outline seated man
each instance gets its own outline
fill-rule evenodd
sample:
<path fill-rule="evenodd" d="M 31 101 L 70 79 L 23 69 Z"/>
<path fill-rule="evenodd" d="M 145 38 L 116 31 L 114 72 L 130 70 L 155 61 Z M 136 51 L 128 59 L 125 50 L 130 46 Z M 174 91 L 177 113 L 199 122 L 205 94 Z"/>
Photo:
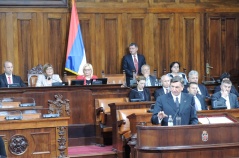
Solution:
<path fill-rule="evenodd" d="M 222 79 L 222 82 L 220 86 L 221 91 L 217 92 L 212 95 L 211 100 L 212 105 L 214 104 L 212 103 L 216 101 L 218 102 L 222 105 L 226 105 L 227 109 L 230 109 L 239 108 L 237 96 L 234 94 L 230 92 L 232 86 L 232 82 L 228 79 L 224 79 L 223 81 Z"/>
<path fill-rule="evenodd" d="M 189 82 L 194 82 L 198 84 L 198 91 L 197 93 L 204 96 L 205 97 L 210 98 L 210 96 L 207 89 L 205 85 L 201 84 L 198 83 L 198 78 L 199 76 L 197 71 L 193 70 L 191 70 L 188 75 L 188 78 Z M 187 93 L 188 93 L 187 86 L 188 88 L 188 85 L 184 87 L 184 92 Z"/>
<path fill-rule="evenodd" d="M 194 82 L 190 82 L 188 85 L 187 91 L 188 89 L 189 94 L 192 94 L 194 98 L 195 102 L 195 107 L 196 111 L 207 110 L 207 107 L 205 101 L 205 97 L 202 95 L 198 94 L 198 84 Z"/>
<path fill-rule="evenodd" d="M 150 75 L 150 66 L 146 64 L 141 67 L 141 71 L 143 75 L 146 79 L 146 81 L 145 86 L 149 87 L 150 86 L 155 86 L 155 82 L 157 81 L 155 76 Z"/>
<path fill-rule="evenodd" d="M 22 87 L 26 87 L 26 85 L 22 80 L 20 76 L 17 76 L 12 74 L 13 72 L 13 64 L 11 62 L 7 61 L 4 64 L 4 73 L 0 75 L 0 87 L 8 87 L 9 84 L 18 83 L 20 83 L 18 84 Z"/>
<path fill-rule="evenodd" d="M 158 96 L 169 93 L 170 91 L 170 83 L 171 77 L 170 77 L 167 75 L 163 75 L 161 78 L 161 80 L 162 88 L 157 89 L 156 91 L 155 89 L 154 96 L 155 100 L 156 100 Z"/>
<path fill-rule="evenodd" d="M 220 82 L 221 84 L 224 79 L 229 79 L 230 81 L 230 74 L 226 72 L 224 72 L 220 77 Z M 239 96 L 239 94 L 236 88 L 232 85 L 230 91 L 230 93 L 232 93 L 236 95 L 238 98 Z M 221 91 L 221 86 L 219 85 L 214 88 L 214 93 L 216 93 L 220 91 Z"/>
<path fill-rule="evenodd" d="M 156 101 L 154 109 L 152 119 L 151 117 L 151 122 L 154 124 L 160 124 L 160 122 L 162 126 L 167 126 L 168 124 L 168 118 L 167 116 L 171 115 L 173 119 L 173 124 L 176 124 L 176 116 L 181 117 L 181 125 L 198 124 L 198 120 L 196 112 L 194 105 L 195 105 L 194 99 L 192 95 L 186 93 L 182 93 L 184 85 L 184 80 L 182 77 L 176 76 L 175 77 L 171 79 L 170 88 L 171 92 L 167 94 L 158 97 Z"/>

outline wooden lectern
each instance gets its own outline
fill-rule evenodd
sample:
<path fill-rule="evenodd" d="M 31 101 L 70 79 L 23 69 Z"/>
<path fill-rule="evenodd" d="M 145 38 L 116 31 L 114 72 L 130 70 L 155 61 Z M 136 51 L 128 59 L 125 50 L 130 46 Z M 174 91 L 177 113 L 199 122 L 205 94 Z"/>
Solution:
<path fill-rule="evenodd" d="M 137 126 L 137 143 L 136 147 L 137 152 L 136 157 L 139 158 L 220 158 L 239 157 L 239 124 L 237 120 L 232 116 L 226 113 L 217 114 L 217 112 L 216 117 L 224 118 L 233 122 L 231 123 L 201 124 L 197 125 L 179 126 L 167 127 L 169 126 Z M 212 117 L 212 115 L 210 116 L 203 115 L 198 117 Z"/>

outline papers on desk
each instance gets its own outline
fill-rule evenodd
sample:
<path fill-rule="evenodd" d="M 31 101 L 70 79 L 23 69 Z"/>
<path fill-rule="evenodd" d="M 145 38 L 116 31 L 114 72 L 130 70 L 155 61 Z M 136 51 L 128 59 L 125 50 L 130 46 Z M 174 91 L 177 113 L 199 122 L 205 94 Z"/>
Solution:
<path fill-rule="evenodd" d="M 233 121 L 224 116 L 219 116 L 215 117 L 208 117 L 198 118 L 199 122 L 202 124 L 213 124 L 228 123 L 233 123 Z"/>

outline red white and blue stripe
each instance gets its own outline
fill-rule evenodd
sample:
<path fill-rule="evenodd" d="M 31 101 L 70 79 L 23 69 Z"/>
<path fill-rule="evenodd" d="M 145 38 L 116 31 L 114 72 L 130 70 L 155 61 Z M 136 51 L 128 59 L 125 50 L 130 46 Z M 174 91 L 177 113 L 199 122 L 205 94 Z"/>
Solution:
<path fill-rule="evenodd" d="M 66 70 L 73 73 L 77 75 L 82 75 L 83 73 L 83 67 L 85 63 L 86 65 L 86 60 L 85 49 L 81 32 L 77 10 L 76 5 L 74 0 L 72 0 L 72 9 L 69 34 L 68 40 L 68 44 L 66 57 L 66 61 L 65 70 Z"/>

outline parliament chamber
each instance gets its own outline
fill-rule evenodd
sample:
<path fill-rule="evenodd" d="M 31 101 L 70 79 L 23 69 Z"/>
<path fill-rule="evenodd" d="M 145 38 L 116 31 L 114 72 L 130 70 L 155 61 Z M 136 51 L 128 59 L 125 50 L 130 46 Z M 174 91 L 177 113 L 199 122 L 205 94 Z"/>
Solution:
<path fill-rule="evenodd" d="M 110 104 L 105 112 L 104 107 L 97 104 L 100 99 L 113 98 L 111 99 L 127 98 L 131 89 L 127 87 L 122 87 L 122 83 L 109 80 L 110 84 L 104 85 L 78 86 L 70 86 L 71 80 L 77 78 L 71 73 L 65 71 L 67 49 L 71 14 L 72 0 L 0 0 L 0 68 L 3 74 L 4 61 L 11 61 L 14 67 L 13 74 L 20 76 L 29 87 L 15 88 L 0 88 L 0 98 L 30 98 L 34 99 L 36 106 L 32 107 L 11 107 L 17 111 L 23 111 L 24 120 L 5 120 L 5 116 L 0 116 L 1 123 L 0 134 L 4 141 L 6 150 L 9 157 L 67 157 L 69 146 L 83 146 L 108 143 L 112 145 L 113 156 L 97 156 L 103 158 L 128 157 L 124 154 L 127 143 L 131 148 L 131 158 L 137 157 L 154 157 L 154 154 L 169 157 L 186 157 L 185 155 L 196 157 L 201 154 L 211 157 L 239 157 L 237 139 L 238 123 L 218 125 L 205 125 L 165 128 L 158 126 L 152 126 L 149 120 L 153 114 L 146 112 L 154 102 L 131 103 L 126 100 L 122 102 L 115 101 L 111 102 L 104 102 L 104 106 Z M 197 70 L 199 74 L 199 82 L 205 83 L 211 95 L 213 94 L 216 81 L 223 72 L 231 73 L 231 79 L 234 85 L 238 90 L 239 80 L 239 5 L 238 0 L 225 1 L 221 0 L 75 0 L 84 44 L 87 62 L 92 64 L 95 76 L 102 77 L 102 70 L 105 74 L 105 77 L 110 76 L 117 77 L 122 75 L 122 57 L 128 53 L 128 47 L 131 42 L 137 43 L 139 47 L 138 52 L 144 55 L 147 63 L 157 78 L 170 72 L 170 62 L 177 61 L 181 63 L 181 70 L 187 74 L 191 70 Z M 54 73 L 60 75 L 62 80 L 68 83 L 68 86 L 44 87 L 34 87 L 36 80 L 29 80 L 29 70 L 38 65 L 43 65 L 49 62 L 54 68 Z M 199 128 L 204 128 L 208 133 L 210 139 L 213 132 L 222 130 L 228 137 L 217 134 L 210 143 L 215 143 L 215 145 L 205 143 L 204 147 L 200 145 L 192 146 L 193 142 L 199 143 L 202 133 L 197 133 L 197 139 L 190 131 L 196 132 Z M 161 142 L 155 139 L 152 143 L 141 139 L 153 140 L 143 135 L 153 135 L 163 137 L 157 130 L 162 130 L 172 134 L 177 142 L 177 147 L 170 146 L 171 140 Z M 53 118 L 42 118 L 43 114 L 56 113 L 49 104 L 56 103 L 66 103 L 67 107 L 63 109 L 64 116 Z M 239 113 L 237 109 L 229 110 L 211 110 L 200 111 L 197 115 L 227 114 L 238 119 Z M 12 140 L 19 140 L 28 144 L 24 150 L 19 153 L 11 151 L 15 148 L 9 149 L 9 145 L 14 144 Z M 154 91 L 160 87 L 150 87 L 152 99 Z M 36 111 L 34 114 L 27 115 L 24 110 Z M 10 112 L 9 108 L 2 106 L 0 110 Z M 211 100 L 207 98 L 206 102 L 210 110 Z M 176 137 L 178 130 L 184 140 Z M 70 80 L 64 80 L 65 75 L 69 76 Z M 138 143 L 137 130 L 140 134 Z M 203 150 L 208 147 L 211 150 Z M 162 145 L 161 149 L 158 145 Z"/>

